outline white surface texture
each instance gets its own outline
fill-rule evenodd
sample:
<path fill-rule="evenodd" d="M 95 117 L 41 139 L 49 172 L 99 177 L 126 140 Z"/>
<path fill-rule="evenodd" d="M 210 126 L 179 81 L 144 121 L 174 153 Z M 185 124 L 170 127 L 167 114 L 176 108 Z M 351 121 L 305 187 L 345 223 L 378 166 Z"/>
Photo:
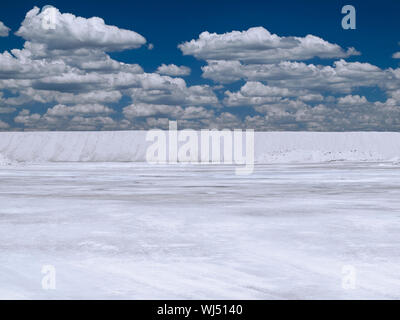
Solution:
<path fill-rule="evenodd" d="M 206 165 L 148 165 L 144 163 L 52 163 L 0 166 L 0 298 L 49 299 L 91 298 L 156 299 L 315 299 L 337 298 L 341 299 L 400 298 L 400 169 L 395 164 L 348 163 L 257 165 L 251 176 L 235 176 L 231 167 Z M 2 151 L 15 159 L 31 152 L 31 158 L 40 159 L 39 145 L 24 144 L 24 152 L 17 150 L 16 136 L 10 145 L 2 144 Z M 56 267 L 56 290 L 44 290 L 41 285 L 43 264 Z M 342 267 L 350 265 L 356 272 L 354 289 L 343 289 Z M 58 149 L 60 159 L 66 157 L 77 160 L 90 154 L 78 152 L 71 154 L 68 148 Z M 73 140 L 78 151 L 90 139 L 88 133 L 87 138 Z M 48 146 L 57 144 L 50 138 L 41 142 Z M 55 159 L 57 153 L 50 150 L 46 157 Z M 292 141 L 293 146 L 300 142 Z"/>
<path fill-rule="evenodd" d="M 146 142 L 146 131 L 115 131 L 111 132 L 0 132 L 0 154 L 12 161 L 27 162 L 72 162 L 76 161 L 91 162 L 142 162 L 146 160 L 146 151 L 151 142 Z M 333 133 L 317 132 L 255 132 L 255 163 L 320 162 L 344 160 L 353 161 L 400 161 L 400 133 L 386 132 L 337 132 Z"/>

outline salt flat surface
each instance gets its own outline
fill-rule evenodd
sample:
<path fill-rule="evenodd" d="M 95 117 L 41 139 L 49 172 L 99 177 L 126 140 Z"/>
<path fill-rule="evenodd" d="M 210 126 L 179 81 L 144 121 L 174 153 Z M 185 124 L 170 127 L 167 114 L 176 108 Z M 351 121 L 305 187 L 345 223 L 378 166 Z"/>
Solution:
<path fill-rule="evenodd" d="M 167 298 L 196 299 L 235 299 L 400 298 L 400 167 L 392 164 L 348 163 L 273 165 L 257 165 L 254 174 L 247 176 L 235 176 L 233 167 L 205 165 L 159 165 L 111 163 L 44 163 L 0 166 L 0 298 L 55 299 L 83 298 L 162 299 Z M 56 269 L 56 290 L 42 290 L 42 265 L 54 265 Z M 343 289 L 343 265 L 353 266 L 356 271 L 355 289 Z"/>

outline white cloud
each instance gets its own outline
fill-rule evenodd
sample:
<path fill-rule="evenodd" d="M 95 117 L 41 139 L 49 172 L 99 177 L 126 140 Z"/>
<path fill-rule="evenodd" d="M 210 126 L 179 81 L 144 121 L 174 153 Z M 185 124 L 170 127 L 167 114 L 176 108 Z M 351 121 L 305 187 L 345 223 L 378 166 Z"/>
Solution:
<path fill-rule="evenodd" d="M 41 115 L 39 114 L 30 114 L 30 111 L 26 109 L 23 109 L 14 119 L 15 123 L 20 123 L 29 126 L 32 124 L 35 125 L 35 123 L 39 121 L 41 119 Z"/>
<path fill-rule="evenodd" d="M 50 50 L 60 50 L 89 49 L 100 49 L 106 51 L 115 51 L 127 49 L 137 48 L 146 43 L 145 38 L 136 32 L 119 28 L 115 26 L 106 25 L 103 19 L 96 17 L 88 18 L 78 17 L 72 14 L 66 13 L 62 14 L 56 7 L 44 7 L 42 11 L 37 7 L 35 7 L 27 13 L 25 18 L 16 34 L 31 42 L 43 44 Z M 53 25 L 45 26 L 46 21 Z"/>
<path fill-rule="evenodd" d="M 323 95 L 316 93 L 310 94 L 312 93 L 308 93 L 304 95 L 299 95 L 299 99 L 306 102 L 318 102 L 324 100 L 324 99 Z"/>
<path fill-rule="evenodd" d="M 245 96 L 251 96 L 270 97 L 277 96 L 281 97 L 293 95 L 293 93 L 290 93 L 288 89 L 286 88 L 282 88 L 265 85 L 260 82 L 250 81 L 245 83 L 245 85 L 241 87 L 240 92 Z"/>
<path fill-rule="evenodd" d="M 178 113 L 182 112 L 182 108 L 180 106 L 166 105 L 162 105 L 142 103 L 136 103 L 138 104 L 129 105 L 123 109 L 123 113 L 126 118 L 130 119 L 140 117 L 146 117 L 158 115 L 165 115 L 169 114 L 175 118 Z"/>
<path fill-rule="evenodd" d="M 12 113 L 16 111 L 16 109 L 12 107 L 0 107 L 0 114 L 5 114 Z"/>
<path fill-rule="evenodd" d="M 69 107 L 61 106 L 50 109 L 46 114 L 42 115 L 37 113 L 31 114 L 29 110 L 23 109 L 14 119 L 14 123 L 21 124 L 27 129 L 44 130 L 60 130 L 61 127 L 65 130 L 104 130 L 121 128 L 121 123 L 108 116 L 100 115 L 96 112 L 89 114 L 84 114 L 88 112 L 83 106 L 77 106 L 74 112 L 70 112 L 65 108 L 75 108 L 73 107 Z"/>
<path fill-rule="evenodd" d="M 225 90 L 225 97 L 221 103 L 226 107 L 249 107 L 261 115 L 246 116 L 244 123 L 262 130 L 360 130 L 382 128 L 394 130 L 400 130 L 400 122 L 397 117 L 400 112 L 399 94 L 400 80 L 400 69 L 382 69 L 369 63 L 348 62 L 343 59 L 335 61 L 330 65 L 309 64 L 302 61 L 315 57 L 324 58 L 341 58 L 358 54 L 354 49 L 345 50 L 320 38 L 309 35 L 303 38 L 297 37 L 281 37 L 271 34 L 263 28 L 254 28 L 241 32 L 236 31 L 219 35 L 205 32 L 200 35 L 199 39 L 184 43 L 179 46 L 184 54 L 192 55 L 199 59 L 206 60 L 207 64 L 202 69 L 203 77 L 219 83 L 230 83 L 242 80 L 246 81 L 238 91 Z M 378 88 L 390 98 L 383 102 L 373 103 L 353 92 L 361 88 Z"/>
<path fill-rule="evenodd" d="M 111 108 L 98 104 L 88 104 L 84 105 L 80 104 L 72 106 L 61 105 L 59 104 L 47 110 L 46 115 L 53 116 L 62 116 L 62 117 L 80 114 L 107 114 L 115 112 Z"/>
<path fill-rule="evenodd" d="M 60 129 L 86 130 L 90 129 L 146 127 L 146 123 L 143 119 L 136 123 L 132 119 L 156 116 L 173 117 L 187 121 L 208 119 L 215 113 L 201 106 L 219 106 L 219 101 L 212 88 L 206 85 L 188 86 L 184 80 L 177 76 L 190 74 L 190 68 L 184 66 L 168 65 L 162 64 L 157 71 L 168 76 L 155 73 L 145 73 L 139 65 L 122 63 L 111 58 L 106 52 L 138 47 L 146 42 L 144 38 L 134 32 L 107 25 L 99 18 L 83 18 L 61 12 L 53 7 L 44 7 L 41 12 L 37 7 L 28 12 L 17 34 L 26 40 L 23 49 L 16 49 L 0 54 L 0 88 L 12 91 L 13 95 L 1 100 L 7 106 L 24 106 L 24 110 L 15 117 L 15 123 L 25 128 L 49 130 Z M 120 101 L 123 97 L 132 99 L 133 105 L 123 108 L 123 114 L 128 119 L 116 120 L 112 117 L 119 118 L 117 112 L 108 104 Z M 43 114 L 32 113 L 28 110 L 29 106 L 36 103 L 54 105 Z M 43 27 L 43 21 L 47 22 L 50 13 L 54 14 L 54 28 Z"/>
<path fill-rule="evenodd" d="M 121 92 L 116 90 L 108 90 L 110 91 L 102 90 L 96 90 L 80 93 L 62 92 L 51 90 L 38 90 L 28 87 L 21 91 L 19 96 L 4 99 L 4 103 L 10 106 L 16 106 L 27 105 L 32 102 L 47 103 L 72 104 L 85 104 L 108 103 L 114 103 L 119 101 L 122 97 Z"/>
<path fill-rule="evenodd" d="M 189 67 L 183 66 L 177 66 L 173 64 L 165 65 L 167 64 L 162 64 L 162 65 L 158 67 L 156 72 L 160 74 L 171 76 L 186 76 L 190 74 L 191 73 L 191 69 Z"/>
<path fill-rule="evenodd" d="M 363 105 L 367 104 L 368 101 L 367 100 L 364 96 L 354 95 L 347 95 L 347 96 L 339 98 L 338 100 L 338 104 L 343 105 Z"/>
<path fill-rule="evenodd" d="M 191 106 L 184 108 L 180 106 L 139 103 L 133 104 L 124 108 L 123 113 L 127 119 L 131 119 L 143 117 L 158 116 L 167 116 L 171 119 L 192 119 L 209 118 L 215 114 L 212 110 L 208 110 L 202 107 L 197 107 Z"/>
<path fill-rule="evenodd" d="M 2 129 L 5 130 L 3 129 L 8 129 L 10 126 L 5 122 L 1 120 L 0 121 L 0 130 Z"/>
<path fill-rule="evenodd" d="M 392 69 L 384 70 L 368 63 L 352 62 L 347 62 L 344 60 L 334 61 L 332 66 L 317 65 L 298 62 L 283 61 L 276 64 L 256 64 L 246 65 L 236 61 L 214 61 L 203 67 L 203 77 L 211 79 L 218 82 L 225 83 L 233 82 L 242 79 L 253 81 L 268 81 L 269 85 L 286 87 L 292 89 L 303 89 L 330 90 L 344 92 L 349 92 L 353 87 L 366 86 L 373 86 L 377 85 L 384 86 L 394 81 L 395 74 Z"/>
<path fill-rule="evenodd" d="M 400 52 L 397 52 L 393 54 L 392 57 L 392 58 L 396 59 L 400 59 Z"/>
<path fill-rule="evenodd" d="M 328 42 L 318 37 L 311 35 L 304 37 L 282 37 L 271 33 L 263 27 L 256 27 L 243 31 L 234 31 L 223 34 L 219 34 L 206 32 L 201 33 L 198 39 L 183 43 L 178 46 L 182 51 L 184 55 L 192 55 L 199 59 L 206 60 L 236 60 L 248 63 L 275 63 L 284 60 L 307 60 L 315 57 L 326 58 L 342 58 L 359 54 L 353 47 L 345 51 L 340 46 Z"/>
<path fill-rule="evenodd" d="M 106 25 L 101 18 L 81 18 L 55 10 L 55 28 L 43 29 L 43 19 L 50 8 L 42 10 L 35 8 L 29 12 L 17 34 L 26 40 L 22 49 L 14 49 L 0 54 L 0 114 L 12 114 L 19 108 L 23 108 L 11 122 L 0 121 L 0 130 L 96 130 L 168 128 L 168 119 L 178 119 L 180 128 L 254 128 L 258 130 L 400 130 L 400 69 L 383 69 L 365 62 L 348 62 L 341 58 L 356 54 L 354 49 L 345 50 L 316 36 L 296 37 L 282 37 L 271 34 L 263 28 L 254 28 L 241 32 L 232 32 L 220 35 L 204 32 L 199 39 L 184 43 L 180 47 L 184 53 L 206 60 L 206 65 L 202 67 L 203 77 L 218 83 L 209 85 L 188 83 L 180 77 L 191 73 L 190 67 L 162 64 L 155 73 L 146 73 L 140 65 L 123 63 L 111 58 L 106 52 L 140 47 L 146 40 L 135 32 Z M 360 94 L 359 88 L 379 90 L 388 97 L 379 102 L 372 102 Z M 302 61 L 313 58 L 340 58 L 319 65 Z M 228 87 L 222 84 L 243 81 Z M 30 112 L 33 107 L 43 111 Z"/>
<path fill-rule="evenodd" d="M 7 37 L 9 34 L 10 28 L 8 28 L 1 20 L 0 23 L 0 37 Z"/>
<path fill-rule="evenodd" d="M 103 130 L 114 129 L 118 128 L 118 125 L 116 121 L 110 117 L 104 116 L 88 117 L 76 116 L 71 119 L 71 120 L 69 124 L 69 129 L 72 130 L 96 130 L 101 129 Z"/>
<path fill-rule="evenodd" d="M 175 78 L 161 77 L 159 82 L 156 82 L 157 78 L 152 76 L 147 78 L 146 81 L 142 81 L 142 85 L 137 88 L 127 90 L 131 95 L 132 99 L 137 102 L 141 102 L 151 104 L 157 104 L 180 105 L 185 106 L 196 105 L 194 106 L 202 105 L 219 106 L 219 101 L 212 88 L 206 85 L 199 86 L 193 86 L 187 87 L 185 83 L 180 81 L 176 82 L 170 80 Z"/>

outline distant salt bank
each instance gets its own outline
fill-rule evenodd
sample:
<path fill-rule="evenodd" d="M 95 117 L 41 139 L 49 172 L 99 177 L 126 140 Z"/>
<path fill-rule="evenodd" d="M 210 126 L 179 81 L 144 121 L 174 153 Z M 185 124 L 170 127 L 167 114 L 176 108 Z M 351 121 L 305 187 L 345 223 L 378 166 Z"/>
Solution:
<path fill-rule="evenodd" d="M 30 162 L 146 162 L 146 153 L 151 143 L 146 140 L 147 131 L 108 131 L 93 132 L 0 132 L 0 156 L 7 161 Z M 275 163 L 345 161 L 370 161 L 383 162 L 400 160 L 400 133 L 394 132 L 256 132 L 254 138 L 254 157 L 255 163 Z"/>

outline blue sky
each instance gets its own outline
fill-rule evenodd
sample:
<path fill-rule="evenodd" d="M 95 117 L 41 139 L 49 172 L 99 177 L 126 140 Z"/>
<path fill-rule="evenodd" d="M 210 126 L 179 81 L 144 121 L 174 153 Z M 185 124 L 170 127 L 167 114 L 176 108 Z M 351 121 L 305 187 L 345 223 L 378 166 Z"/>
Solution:
<path fill-rule="evenodd" d="M 259 130 L 312 130 L 325 131 L 362 130 L 399 131 L 400 86 L 396 78 L 400 60 L 392 57 L 400 50 L 398 32 L 400 25 L 400 2 L 394 1 L 237 1 L 102 1 L 84 1 L 12 1 L 1 4 L 0 19 L 10 30 L 9 35 L 0 38 L 0 52 L 22 49 L 25 42 L 45 45 L 48 51 L 44 56 L 30 56 L 30 66 L 38 64 L 32 72 L 21 72 L 27 63 L 11 53 L 12 60 L 3 56 L 0 60 L 0 88 L 2 95 L 0 102 L 0 130 L 100 130 L 145 129 L 165 126 L 167 119 L 177 119 L 182 127 L 244 127 Z M 84 18 L 99 17 L 104 19 L 105 25 L 133 31 L 145 38 L 147 42 L 136 46 L 132 43 L 103 48 L 104 39 L 89 40 L 98 41 L 95 49 L 80 39 L 87 60 L 100 59 L 98 55 L 108 55 L 113 61 L 126 63 L 122 67 L 107 74 L 107 81 L 118 78 L 119 86 L 111 89 L 103 83 L 95 88 L 96 76 L 106 78 L 105 70 L 95 71 L 76 67 L 75 59 L 86 59 L 77 54 L 78 46 L 57 56 L 48 39 L 29 31 L 15 36 L 27 12 L 36 6 L 41 10 L 46 4 L 56 7 L 60 16 L 56 29 L 44 32 L 57 32 L 64 28 L 62 15 L 68 13 Z M 312 48 L 297 48 L 311 54 L 277 56 L 274 60 L 264 59 L 245 61 L 247 52 L 258 57 L 268 56 L 272 52 L 265 48 L 257 53 L 253 43 L 247 43 L 247 38 L 259 35 L 261 41 L 275 35 L 282 39 L 276 50 L 285 50 L 285 43 L 303 41 L 308 34 L 321 40 Z M 341 9 L 346 3 L 356 7 L 356 30 L 344 30 L 341 25 Z M 121 86 L 127 66 L 140 65 L 142 75 L 137 75 L 140 84 Z M 157 74 L 157 69 L 162 64 L 189 67 L 191 74 Z M 65 64 L 65 70 L 42 72 L 34 76 L 26 76 L 50 61 Z M 214 52 L 212 36 L 206 39 L 201 50 L 197 49 L 200 34 L 206 31 L 215 34 L 219 53 Z M 109 91 L 117 95 L 114 99 L 89 99 L 88 94 Z M 182 50 L 177 45 L 196 41 L 193 47 Z M 204 73 L 204 67 L 213 66 L 216 60 L 219 69 Z M 235 50 L 243 50 L 244 56 L 231 58 Z M 233 31 L 244 33 L 230 41 Z M 64 85 L 54 88 L 54 81 L 62 81 Z M 354 48 L 356 54 L 345 54 L 349 48 Z M 151 84 L 143 84 L 143 77 L 151 79 Z M 89 27 L 81 33 L 97 32 Z M 18 73 L 6 71 L 8 64 Z M 239 74 L 231 80 L 226 73 Z M 67 31 L 59 35 L 71 39 Z M 72 84 L 65 74 L 75 77 Z M 318 45 L 328 46 L 320 53 Z M 281 67 L 286 61 L 290 71 Z M 260 28 L 248 34 L 249 28 Z M 37 12 L 38 20 L 44 12 Z M 34 28 L 26 22 L 26 29 Z M 69 30 L 80 30 L 68 25 Z M 89 77 L 94 82 L 88 86 Z M 339 60 L 340 68 L 334 66 Z M 149 44 L 155 46 L 150 51 Z M 299 72 L 305 72 L 304 78 Z"/>

